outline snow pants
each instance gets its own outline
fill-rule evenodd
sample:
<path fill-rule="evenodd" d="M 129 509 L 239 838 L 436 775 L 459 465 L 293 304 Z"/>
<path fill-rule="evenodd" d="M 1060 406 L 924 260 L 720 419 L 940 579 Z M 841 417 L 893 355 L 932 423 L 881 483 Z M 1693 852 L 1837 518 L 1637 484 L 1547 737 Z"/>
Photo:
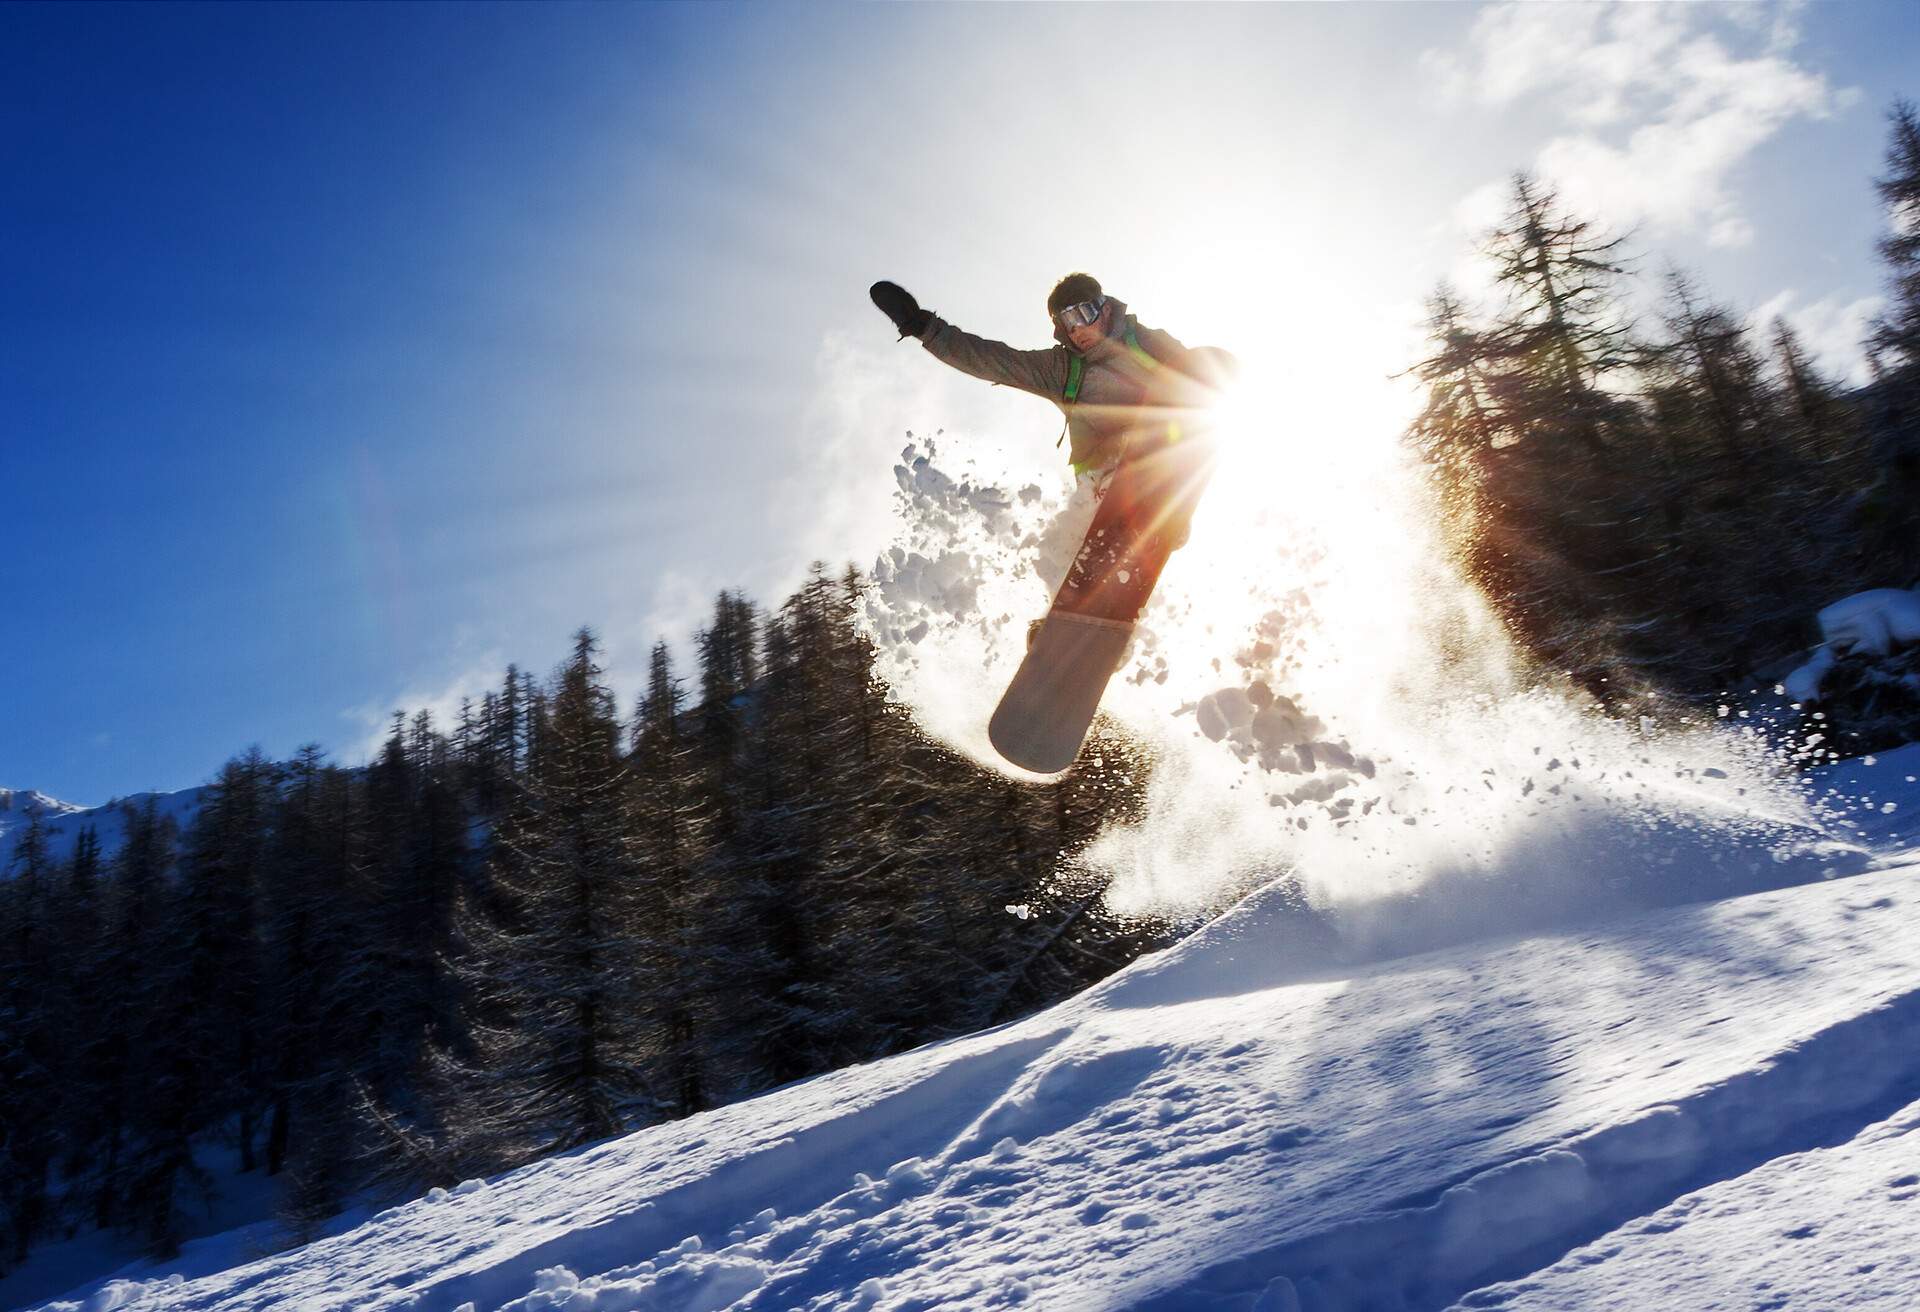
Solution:
<path fill-rule="evenodd" d="M 1211 439 L 1195 438 L 1165 445 L 1121 463 L 1101 491 L 1093 520 L 1054 602 L 1054 607 L 1102 619 L 1128 623 L 1136 622 L 1172 552 L 1185 543 L 1194 511 L 1212 472 L 1215 452 Z"/>

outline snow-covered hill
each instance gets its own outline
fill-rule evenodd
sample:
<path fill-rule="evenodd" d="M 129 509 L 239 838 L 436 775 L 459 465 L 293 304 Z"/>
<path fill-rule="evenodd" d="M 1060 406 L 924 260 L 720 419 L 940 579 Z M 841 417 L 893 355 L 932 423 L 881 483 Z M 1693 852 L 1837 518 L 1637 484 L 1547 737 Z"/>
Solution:
<path fill-rule="evenodd" d="M 127 811 L 142 807 L 149 796 L 155 799 L 158 815 L 173 820 L 183 833 L 199 810 L 206 788 L 194 788 L 173 792 L 133 794 L 93 808 L 60 801 L 33 790 L 0 790 L 0 878 L 7 874 L 19 836 L 35 810 L 42 815 L 48 831 L 49 849 L 56 862 L 69 858 L 79 834 L 90 825 L 97 831 L 103 855 L 110 856 L 123 844 Z"/>
<path fill-rule="evenodd" d="M 1337 1309 L 1755 1307 L 1908 1309 L 1920 1305 L 1920 853 L 1905 843 L 1836 878 L 1829 856 L 1782 860 L 1779 878 L 1810 881 L 1710 902 L 1621 913 L 1567 910 L 1558 928 L 1369 961 L 1360 936 L 1308 934 L 1289 900 L 1269 889 L 1169 952 L 1142 960 L 1095 990 L 1023 1022 L 827 1076 L 395 1208 L 304 1249 L 193 1277 L 245 1252 L 240 1238 L 204 1241 L 176 1267 L 93 1289 L 48 1308 L 542 1310 L 1061 1308 Z M 1832 775 L 1873 795 L 1856 813 L 1870 842 L 1891 836 L 1900 809 L 1920 802 L 1920 747 Z M 1393 919 L 1459 927 L 1413 898 Z"/>

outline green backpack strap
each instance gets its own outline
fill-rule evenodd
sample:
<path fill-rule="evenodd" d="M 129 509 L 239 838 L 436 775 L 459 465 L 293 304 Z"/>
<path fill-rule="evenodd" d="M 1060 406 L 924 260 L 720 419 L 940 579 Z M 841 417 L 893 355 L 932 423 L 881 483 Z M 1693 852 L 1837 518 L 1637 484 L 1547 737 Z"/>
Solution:
<path fill-rule="evenodd" d="M 1068 370 L 1063 396 L 1064 402 L 1070 405 L 1076 402 L 1084 378 L 1085 366 L 1085 357 L 1077 353 L 1069 353 Z M 1157 370 L 1161 365 L 1141 344 L 1134 326 L 1128 323 L 1123 334 L 1123 341 L 1130 354 L 1141 364 L 1150 370 Z"/>
<path fill-rule="evenodd" d="M 1130 353 L 1138 362 L 1151 371 L 1159 369 L 1160 363 L 1141 345 L 1134 324 L 1130 323 L 1126 326 L 1123 338 L 1125 344 Z"/>
<path fill-rule="evenodd" d="M 1077 399 L 1084 376 L 1085 364 L 1083 356 L 1069 352 L 1067 377 L 1063 397 L 1064 405 L 1070 409 Z M 1069 431 L 1068 425 L 1063 423 L 1062 433 L 1056 441 L 1056 450 L 1065 442 Z"/>
<path fill-rule="evenodd" d="M 1083 355 L 1069 352 L 1068 369 L 1063 396 L 1064 404 L 1069 408 L 1077 402 L 1085 371 L 1085 361 Z M 1123 341 L 1130 354 L 1148 370 L 1156 370 L 1161 366 L 1140 342 L 1134 325 L 1129 321 L 1124 330 Z M 1061 436 L 1056 442 L 1056 449 L 1063 444 L 1067 436 L 1067 429 L 1064 425 Z"/>

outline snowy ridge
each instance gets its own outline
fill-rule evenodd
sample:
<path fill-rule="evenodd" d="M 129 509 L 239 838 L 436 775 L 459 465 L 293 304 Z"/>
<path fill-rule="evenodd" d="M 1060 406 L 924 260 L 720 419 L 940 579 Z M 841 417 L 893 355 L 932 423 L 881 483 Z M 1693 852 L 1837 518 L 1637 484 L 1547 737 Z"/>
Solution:
<path fill-rule="evenodd" d="M 1366 961 L 1337 926 L 1314 928 L 1278 888 L 1257 896 L 1171 951 L 1139 962 L 1095 990 L 1024 1022 L 826 1076 L 398 1207 L 307 1248 L 176 1284 L 156 1270 L 48 1308 L 414 1308 L 423 1312 L 995 1308 L 1397 1309 L 1599 1306 L 1616 1284 L 1642 1291 L 1620 1307 L 1672 1306 L 1648 1260 L 1687 1271 L 1701 1297 L 1752 1305 L 1754 1286 L 1707 1287 L 1745 1272 L 1797 1306 L 1833 1307 L 1804 1282 L 1873 1266 L 1852 1288 L 1919 1306 L 1920 1229 L 1920 1167 L 1907 1136 L 1920 1117 L 1920 869 L 1911 856 L 1876 872 L 1824 880 L 1819 858 L 1779 872 L 1811 882 L 1714 902 L 1578 921 L 1535 935 Z M 1865 1219 L 1795 1215 L 1792 1240 L 1742 1229 L 1744 1217 L 1771 1223 L 1805 1172 L 1873 1203 Z M 1871 772 L 1905 801 L 1911 748 Z M 1742 1234 L 1751 1262 L 1726 1268 L 1716 1259 L 1730 1232 Z"/>
<path fill-rule="evenodd" d="M 53 798 L 32 789 L 22 790 L 0 789 L 0 816 L 8 816 L 12 813 L 24 816 L 36 811 L 51 817 L 83 811 L 87 808 Z"/>

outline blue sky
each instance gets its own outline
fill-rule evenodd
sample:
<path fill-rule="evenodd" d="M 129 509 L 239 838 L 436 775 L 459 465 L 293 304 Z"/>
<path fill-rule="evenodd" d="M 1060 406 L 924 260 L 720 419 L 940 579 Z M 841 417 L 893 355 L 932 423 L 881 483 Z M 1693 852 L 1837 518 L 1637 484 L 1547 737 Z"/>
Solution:
<path fill-rule="evenodd" d="M 509 659 L 544 672 L 581 622 L 602 630 L 616 683 L 630 691 L 656 636 L 682 642 L 721 586 L 777 601 L 814 559 L 867 561 L 887 541 L 889 468 L 905 430 L 945 426 L 1021 477 L 1052 469 L 1057 422 L 1043 406 L 953 379 L 885 329 L 863 292 L 885 275 L 977 331 L 1039 345 L 1045 288 L 1067 268 L 1090 267 L 1154 325 L 1272 359 L 1297 399 L 1299 441 L 1379 439 L 1329 427 L 1409 357 L 1422 296 L 1462 264 L 1488 189 L 1516 167 L 1539 166 L 1658 262 L 1671 257 L 1746 311 L 1787 312 L 1843 367 L 1880 285 L 1872 254 L 1885 105 L 1920 92 L 1920 5 L 1473 7 L 4 6 L 0 14 L 0 560 L 5 562 L 0 782 L 78 800 L 200 783 L 249 742 L 279 756 L 310 739 L 355 762 L 388 709 L 448 703 L 493 681 Z"/>

